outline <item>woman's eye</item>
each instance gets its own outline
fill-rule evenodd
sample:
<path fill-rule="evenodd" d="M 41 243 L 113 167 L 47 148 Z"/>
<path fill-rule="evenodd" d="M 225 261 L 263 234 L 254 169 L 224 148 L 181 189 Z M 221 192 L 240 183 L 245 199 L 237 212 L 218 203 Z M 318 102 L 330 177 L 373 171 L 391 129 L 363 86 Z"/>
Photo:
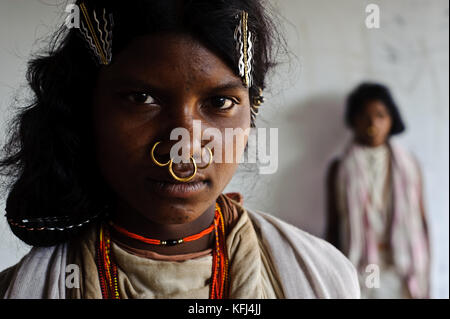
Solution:
<path fill-rule="evenodd" d="M 148 105 L 153 104 L 157 104 L 157 101 L 150 95 L 146 93 L 132 93 L 127 96 L 127 99 L 134 103 L 139 104 L 144 104 Z"/>
<path fill-rule="evenodd" d="M 217 108 L 221 110 L 225 110 L 233 108 L 235 105 L 237 103 L 229 98 L 223 97 L 215 97 L 210 99 L 209 103 L 212 107 Z"/>

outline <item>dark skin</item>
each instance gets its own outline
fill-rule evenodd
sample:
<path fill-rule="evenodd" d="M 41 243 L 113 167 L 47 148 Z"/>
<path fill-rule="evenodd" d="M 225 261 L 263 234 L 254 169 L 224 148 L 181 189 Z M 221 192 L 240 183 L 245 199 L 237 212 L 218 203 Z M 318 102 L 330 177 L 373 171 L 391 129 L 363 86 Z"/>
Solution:
<path fill-rule="evenodd" d="M 170 132 L 175 128 L 185 128 L 191 132 L 191 141 L 186 146 L 196 158 L 201 158 L 195 152 L 194 145 L 203 147 L 212 140 L 192 139 L 193 120 L 202 120 L 202 132 L 209 127 L 218 129 L 223 135 L 226 128 L 240 128 L 244 130 L 250 127 L 250 111 L 249 92 L 240 79 L 218 56 L 192 37 L 184 34 L 155 34 L 135 38 L 126 48 L 116 55 L 112 64 L 101 69 L 94 92 L 93 117 L 98 163 L 102 174 L 115 193 L 117 199 L 113 219 L 115 223 L 131 232 L 148 238 L 161 239 L 176 239 L 195 234 L 209 227 L 214 218 L 216 200 L 229 182 L 237 169 L 239 163 L 212 163 L 207 169 L 199 169 L 196 177 L 206 182 L 206 187 L 194 196 L 180 197 L 157 193 L 149 185 L 149 180 L 162 180 L 177 183 L 169 174 L 167 167 L 158 167 L 151 161 L 150 150 L 157 141 L 162 141 L 157 150 L 158 159 L 169 158 L 170 148 L 179 141 L 170 141 Z M 214 241 L 214 233 L 195 241 L 174 246 L 156 246 L 143 243 L 114 232 L 112 236 L 132 247 L 149 250 L 168 255 L 191 253 L 211 248 Z M 191 164 L 174 164 L 174 172 L 180 177 L 190 176 L 193 170 Z M 237 145 L 233 139 L 233 149 L 240 155 L 246 149 Z M 223 143 L 222 148 L 229 147 Z"/>
<path fill-rule="evenodd" d="M 392 118 L 388 109 L 382 101 L 377 100 L 373 100 L 367 102 L 361 112 L 355 116 L 352 127 L 355 141 L 360 144 L 369 147 L 375 147 L 380 146 L 388 142 L 392 126 Z M 337 194 L 335 189 L 337 174 L 339 166 L 339 161 L 335 160 L 331 164 L 328 170 L 326 182 L 327 192 L 327 212 L 328 218 L 326 234 L 327 240 L 339 249 L 342 249 L 342 243 L 340 243 L 339 224 L 340 224 L 336 198 Z M 427 221 L 426 223 L 423 195 L 423 191 L 420 199 L 422 216 L 425 229 L 428 239 Z"/>
<path fill-rule="evenodd" d="M 392 119 L 388 110 L 382 101 L 374 100 L 366 103 L 363 111 L 357 114 L 353 122 L 353 130 L 356 141 L 361 144 L 371 147 L 376 147 L 385 144 L 389 137 L 392 126 Z"/>

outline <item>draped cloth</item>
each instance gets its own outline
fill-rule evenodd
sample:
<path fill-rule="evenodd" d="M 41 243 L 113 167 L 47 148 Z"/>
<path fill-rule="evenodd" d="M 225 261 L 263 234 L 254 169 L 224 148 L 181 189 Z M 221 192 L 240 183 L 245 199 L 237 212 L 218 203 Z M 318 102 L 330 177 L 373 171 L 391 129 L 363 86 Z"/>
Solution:
<path fill-rule="evenodd" d="M 230 264 L 230 283 L 229 298 L 236 299 L 283 298 L 359 298 L 360 294 L 357 273 L 350 261 L 330 244 L 268 214 L 244 208 L 239 197 L 221 195 L 218 199 L 227 224 L 226 243 Z M 74 254 L 73 246 L 66 243 L 47 248 L 34 248 L 14 267 L 0 274 L 0 285 L 5 285 L 3 298 L 101 298 L 97 272 L 93 258 L 93 241 L 96 236 L 95 232 L 89 232 L 80 242 Z M 112 249 L 118 260 L 120 293 L 126 298 L 208 298 L 208 280 L 211 275 L 211 258 L 209 254 L 200 255 L 191 259 L 172 261 L 136 256 L 113 242 Z M 65 273 L 66 265 L 74 261 L 80 265 L 80 289 L 66 289 L 65 284 Z M 162 269 L 162 274 L 157 274 L 157 269 Z M 32 288 L 27 282 L 34 281 Z"/>
<path fill-rule="evenodd" d="M 410 296 L 414 298 L 427 298 L 429 293 L 429 254 L 426 232 L 421 209 L 422 186 L 420 170 L 416 161 L 406 150 L 394 142 L 390 142 L 387 146 L 389 151 L 389 160 L 390 172 L 388 181 L 391 194 L 383 198 L 391 200 L 391 205 L 385 206 L 389 210 L 387 228 L 387 242 L 392 260 L 396 270 L 406 284 Z M 344 200 L 339 209 L 341 224 L 341 241 L 344 252 L 357 268 L 360 274 L 364 274 L 368 265 L 382 265 L 385 252 L 380 250 L 379 232 L 374 221 L 378 217 L 373 214 L 386 214 L 375 207 L 377 202 L 371 191 L 373 180 L 369 177 L 370 168 L 365 156 L 366 148 L 353 142 L 347 149 L 340 163 L 337 178 L 338 194 L 341 193 Z"/>

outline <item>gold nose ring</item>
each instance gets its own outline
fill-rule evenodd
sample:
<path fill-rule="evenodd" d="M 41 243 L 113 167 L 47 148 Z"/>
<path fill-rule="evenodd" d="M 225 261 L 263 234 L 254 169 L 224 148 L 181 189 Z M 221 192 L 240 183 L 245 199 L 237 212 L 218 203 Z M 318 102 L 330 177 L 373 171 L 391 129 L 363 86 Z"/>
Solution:
<path fill-rule="evenodd" d="M 213 155 L 211 149 L 209 147 L 205 147 L 208 151 L 209 155 L 209 159 L 208 163 L 204 166 L 200 167 L 197 168 L 201 169 L 205 169 L 210 166 L 213 160 Z"/>
<path fill-rule="evenodd" d="M 174 179 L 180 182 L 186 182 L 186 183 L 192 180 L 195 176 L 198 170 L 198 168 L 204 169 L 208 167 L 209 167 L 212 162 L 213 158 L 211 149 L 207 147 L 206 147 L 209 153 L 209 161 L 206 165 L 201 167 L 197 167 L 197 165 L 193 156 L 190 157 L 190 161 L 191 161 L 194 167 L 194 171 L 192 175 L 184 178 L 177 176 L 173 170 L 173 159 L 171 159 L 166 163 L 162 163 L 157 160 L 154 154 L 156 147 L 162 142 L 156 142 L 153 146 L 151 152 L 151 156 L 152 160 L 156 165 L 160 167 L 164 167 L 168 166 L 168 168 L 169 172 Z"/>
<path fill-rule="evenodd" d="M 197 172 L 197 166 L 195 161 L 193 157 L 191 155 L 190 160 L 193 164 L 194 168 L 194 171 L 192 175 L 188 177 L 185 178 L 179 177 L 174 173 L 173 168 L 173 161 L 172 158 L 169 162 L 169 172 L 174 179 L 180 182 L 184 182 L 186 183 L 192 180 L 195 176 Z"/>
<path fill-rule="evenodd" d="M 168 165 L 169 165 L 172 160 L 170 160 L 166 163 L 165 164 L 161 163 L 155 158 L 154 153 L 154 152 L 156 148 L 161 142 L 159 141 L 160 142 L 156 142 L 152 148 L 151 152 L 151 156 L 152 160 L 156 165 L 160 167 L 164 167 Z"/>

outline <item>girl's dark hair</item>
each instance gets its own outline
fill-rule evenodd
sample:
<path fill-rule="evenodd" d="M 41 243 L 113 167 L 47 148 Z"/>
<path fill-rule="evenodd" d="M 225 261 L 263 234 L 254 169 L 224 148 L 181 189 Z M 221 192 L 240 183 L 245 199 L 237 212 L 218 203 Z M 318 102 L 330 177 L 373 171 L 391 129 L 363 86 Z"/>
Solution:
<path fill-rule="evenodd" d="M 394 135 L 402 133 L 405 129 L 405 126 L 397 106 L 388 88 L 382 84 L 374 83 L 362 83 L 348 96 L 345 115 L 345 121 L 348 127 L 353 128 L 355 117 L 363 111 L 368 102 L 376 100 L 381 101 L 386 106 L 392 119 L 392 126 L 390 135 Z"/>
<path fill-rule="evenodd" d="M 20 109 L 13 122 L 10 138 L 4 148 L 4 154 L 0 161 L 1 174 L 13 177 L 6 203 L 7 219 L 14 234 L 28 244 L 35 246 L 46 246 L 65 241 L 74 236 L 87 224 L 94 219 L 104 217 L 104 211 L 113 200 L 112 192 L 101 176 L 95 160 L 90 109 L 90 103 L 99 68 L 78 29 L 69 29 L 64 26 L 53 36 L 48 52 L 31 60 L 28 65 L 27 80 L 34 95 L 33 104 Z M 238 21 L 235 17 L 243 10 L 248 12 L 249 29 L 254 35 L 253 85 L 250 89 L 250 101 L 258 94 L 258 88 L 264 89 L 267 72 L 274 66 L 274 49 L 278 50 L 279 36 L 262 0 L 137 0 L 123 1 L 101 0 L 76 1 L 76 5 L 84 2 L 89 10 L 106 11 L 113 14 L 114 21 L 112 57 L 123 49 L 134 37 L 151 33 L 180 32 L 191 34 L 219 56 L 238 74 L 238 61 L 234 33 Z"/>

